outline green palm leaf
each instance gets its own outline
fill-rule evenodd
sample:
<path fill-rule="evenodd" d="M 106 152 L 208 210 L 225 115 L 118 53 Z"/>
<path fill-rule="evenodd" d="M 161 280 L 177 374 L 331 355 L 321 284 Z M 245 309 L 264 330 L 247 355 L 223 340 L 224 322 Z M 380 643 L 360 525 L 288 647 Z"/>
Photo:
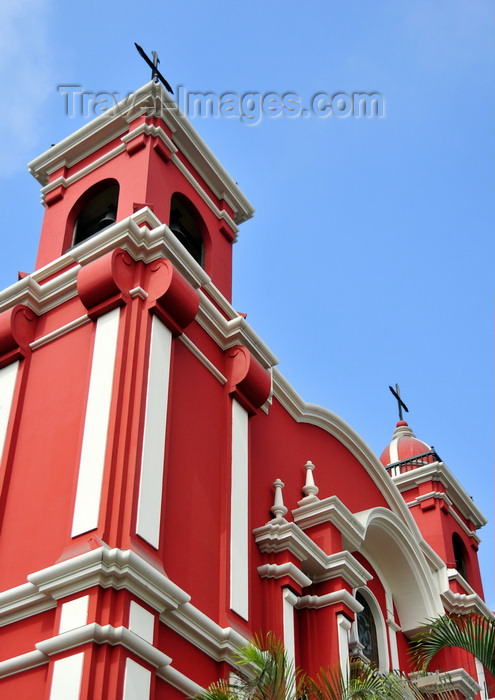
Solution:
<path fill-rule="evenodd" d="M 412 647 L 412 655 L 419 668 L 425 671 L 437 652 L 447 647 L 458 647 L 470 653 L 477 658 L 491 675 L 495 677 L 495 619 L 474 612 L 469 614 L 448 616 L 444 615 L 428 621 L 426 628 L 414 637 Z"/>
<path fill-rule="evenodd" d="M 417 686 L 404 675 L 398 672 L 381 673 L 371 665 L 355 659 L 350 666 L 350 674 L 348 679 L 344 677 L 339 667 L 335 668 L 321 669 L 315 680 L 309 680 L 311 694 L 315 700 L 422 700 L 429 697 L 443 697 L 445 700 L 456 697 L 447 684 L 430 696 L 424 689 L 420 691 Z"/>

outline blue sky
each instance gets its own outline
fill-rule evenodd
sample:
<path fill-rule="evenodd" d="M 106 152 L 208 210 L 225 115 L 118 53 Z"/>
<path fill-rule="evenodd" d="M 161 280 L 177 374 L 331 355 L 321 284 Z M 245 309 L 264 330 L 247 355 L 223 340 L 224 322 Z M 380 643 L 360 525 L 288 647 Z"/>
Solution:
<path fill-rule="evenodd" d="M 392 436 L 398 412 L 387 385 L 398 382 L 409 411 L 407 418 L 416 435 L 433 446 L 490 521 L 481 532 L 480 554 L 487 601 L 494 608 L 493 360 L 494 64 L 494 4 L 484 0 L 430 0 L 369 2 L 365 0 L 253 0 L 249 3 L 181 1 L 56 3 L 52 0 L 20 0 L 2 10 L 0 56 L 3 206 L 0 215 L 3 230 L 0 287 L 15 283 L 17 271 L 32 271 L 42 216 L 38 184 L 27 172 L 27 162 L 88 121 L 80 114 L 68 118 L 59 85 L 80 85 L 85 92 L 127 94 L 148 81 L 150 72 L 134 48 L 134 42 L 160 55 L 160 69 L 174 88 L 180 85 L 191 92 L 297 94 L 306 107 L 315 94 L 381 93 L 386 107 L 383 118 L 265 116 L 255 125 L 234 117 L 195 117 L 192 122 L 256 208 L 255 218 L 242 225 L 235 251 L 234 303 L 280 359 L 279 367 L 305 400 L 325 405 L 344 418 L 379 455 Z"/>

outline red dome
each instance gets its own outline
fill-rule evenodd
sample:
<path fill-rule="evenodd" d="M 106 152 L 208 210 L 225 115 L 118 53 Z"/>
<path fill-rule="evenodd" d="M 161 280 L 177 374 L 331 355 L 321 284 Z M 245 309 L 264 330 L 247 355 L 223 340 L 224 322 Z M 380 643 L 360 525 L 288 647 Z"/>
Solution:
<path fill-rule="evenodd" d="M 391 443 L 384 449 L 380 457 L 380 461 L 384 466 L 412 458 L 429 451 L 432 449 L 428 444 L 416 438 L 406 421 L 401 420 L 397 423 Z"/>

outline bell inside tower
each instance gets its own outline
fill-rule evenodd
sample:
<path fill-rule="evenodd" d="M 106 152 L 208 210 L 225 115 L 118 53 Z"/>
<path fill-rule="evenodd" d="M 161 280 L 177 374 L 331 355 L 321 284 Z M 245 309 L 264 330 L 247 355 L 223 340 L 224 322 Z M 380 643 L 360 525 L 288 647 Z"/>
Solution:
<path fill-rule="evenodd" d="M 204 249 L 202 235 L 196 217 L 193 212 L 191 206 L 177 195 L 173 195 L 171 202 L 170 222 L 169 228 L 198 264 L 203 265 Z"/>
<path fill-rule="evenodd" d="M 99 232 L 116 221 L 116 217 L 119 191 L 119 184 L 112 184 L 97 193 L 88 200 L 81 210 L 75 221 L 72 245 L 77 245 L 91 236 Z"/>

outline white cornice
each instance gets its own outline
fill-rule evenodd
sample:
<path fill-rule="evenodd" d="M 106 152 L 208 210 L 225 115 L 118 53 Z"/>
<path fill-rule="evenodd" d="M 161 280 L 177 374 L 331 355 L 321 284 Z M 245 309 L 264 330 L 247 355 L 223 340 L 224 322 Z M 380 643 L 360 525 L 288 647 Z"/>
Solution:
<path fill-rule="evenodd" d="M 216 661 L 221 661 L 225 660 L 234 665 L 238 648 L 248 643 L 248 639 L 243 636 L 231 627 L 222 628 L 189 602 L 177 610 L 166 610 L 160 616 L 160 620 L 168 626 Z"/>
<path fill-rule="evenodd" d="M 159 571 L 133 551 L 101 547 L 28 575 L 28 583 L 0 593 L 0 626 L 4 626 L 55 607 L 59 599 L 85 591 L 94 586 L 128 591 L 160 613 L 160 620 L 217 661 L 226 660 L 233 663 L 237 647 L 248 642 L 244 637 L 231 628 L 221 627 L 189 602 L 190 596 Z M 26 663 L 37 665 L 44 662 L 31 653 L 26 655 Z"/>
<path fill-rule="evenodd" d="M 227 383 L 227 379 L 220 371 L 204 354 L 184 333 L 178 337 L 179 339 L 187 348 L 219 382 L 220 384 L 224 385 Z"/>
<path fill-rule="evenodd" d="M 268 369 L 278 362 L 276 357 L 250 326 L 243 316 L 238 313 L 212 283 L 209 277 L 187 252 L 166 225 L 162 224 L 148 208 L 144 208 L 130 217 L 111 226 L 76 246 L 59 258 L 32 273 L 0 293 L 0 313 L 18 304 L 24 304 L 40 315 L 77 296 L 77 275 L 81 267 L 117 248 L 126 250 L 134 260 L 148 263 L 163 257 L 170 259 L 175 267 L 200 294 L 200 307 L 197 317 L 198 322 L 223 350 L 238 344 L 245 345 L 262 366 Z M 72 329 L 68 327 L 53 331 L 53 338 Z"/>
<path fill-rule="evenodd" d="M 410 508 L 416 506 L 421 506 L 421 503 L 433 498 L 444 502 L 450 514 L 467 536 L 473 540 L 477 544 L 481 543 L 481 538 L 476 533 L 476 531 L 471 530 L 466 524 L 464 520 L 459 516 L 456 510 L 452 506 L 452 502 L 444 491 L 432 491 L 431 492 L 423 494 L 412 501 L 407 502 L 407 504 Z"/>
<path fill-rule="evenodd" d="M 48 193 L 60 186 L 66 188 L 91 172 L 99 168 L 104 164 L 126 150 L 125 144 L 121 144 L 97 159 L 94 160 L 90 163 L 73 174 L 69 177 L 60 176 L 41 188 L 41 200 L 44 205 Z"/>
<path fill-rule="evenodd" d="M 426 465 L 393 477 L 392 478 L 398 489 L 402 492 L 417 486 L 427 481 L 439 481 L 446 489 L 447 495 L 451 501 L 459 510 L 464 517 L 472 522 L 477 530 L 482 527 L 488 522 L 481 512 L 475 505 L 472 499 L 443 462 L 436 462 Z"/>
<path fill-rule="evenodd" d="M 287 577 L 292 578 L 294 582 L 303 588 L 312 584 L 312 580 L 291 562 L 287 562 L 283 564 L 265 564 L 258 567 L 258 572 L 261 578 L 266 578 L 279 579 Z"/>
<path fill-rule="evenodd" d="M 360 547 L 365 535 L 364 529 L 359 521 L 354 517 L 352 513 L 340 500 L 337 496 L 332 496 L 322 500 L 317 499 L 292 511 L 294 521 L 303 531 L 313 526 L 327 522 L 331 522 L 342 534 L 344 548 L 350 551 L 354 551 Z"/>
<path fill-rule="evenodd" d="M 459 573 L 454 569 L 448 569 L 448 576 L 449 582 L 454 580 L 467 592 L 463 593 L 454 592 L 450 587 L 441 594 L 445 609 L 450 613 L 461 614 L 465 614 L 472 611 L 475 611 L 487 617 L 493 618 L 494 614 L 482 599 Z"/>
<path fill-rule="evenodd" d="M 354 612 L 357 613 L 362 611 L 363 607 L 349 592 L 344 589 L 325 594 L 320 596 L 316 595 L 308 595 L 297 598 L 296 608 L 301 609 L 318 609 L 332 605 L 342 603 Z"/>
<path fill-rule="evenodd" d="M 409 677 L 422 691 L 440 695 L 446 691 L 458 691 L 462 696 L 468 700 L 473 699 L 481 689 L 479 685 L 464 668 L 458 668 L 439 673 L 439 672 L 423 675 L 419 673 L 412 673 Z"/>
<path fill-rule="evenodd" d="M 161 117 L 172 132 L 173 141 L 219 199 L 224 199 L 234 212 L 234 218 L 237 225 L 253 216 L 254 208 L 215 156 L 161 85 L 152 81 L 54 146 L 34 160 L 29 165 L 29 170 L 43 186 L 47 185 L 51 173 L 64 166 L 71 167 L 106 144 L 127 132 L 132 121 L 146 113 Z"/>
<path fill-rule="evenodd" d="M 196 319 L 198 322 L 215 341 L 224 350 L 239 344 L 245 345 L 262 366 L 267 369 L 271 368 L 278 362 L 277 358 L 251 327 L 243 316 L 234 312 L 236 315 L 228 320 L 200 290 L 200 305 Z"/>
<path fill-rule="evenodd" d="M 301 571 L 314 582 L 318 582 L 341 577 L 353 588 L 363 586 L 373 577 L 348 551 L 344 551 L 328 555 L 307 535 L 294 523 L 287 522 L 282 519 L 277 522 L 271 522 L 252 531 L 261 553 L 277 553 L 288 551 L 298 558 L 301 563 Z"/>
<path fill-rule="evenodd" d="M 96 623 L 92 623 L 41 641 L 36 644 L 36 650 L 0 662 L 0 678 L 5 677 L 37 667 L 48 662 L 51 656 L 66 652 L 91 642 L 98 644 L 120 645 L 137 656 L 156 669 L 158 675 L 180 691 L 188 695 L 198 693 L 203 690 L 201 686 L 170 666 L 173 659 L 127 628 L 108 625 L 102 626 Z"/>

